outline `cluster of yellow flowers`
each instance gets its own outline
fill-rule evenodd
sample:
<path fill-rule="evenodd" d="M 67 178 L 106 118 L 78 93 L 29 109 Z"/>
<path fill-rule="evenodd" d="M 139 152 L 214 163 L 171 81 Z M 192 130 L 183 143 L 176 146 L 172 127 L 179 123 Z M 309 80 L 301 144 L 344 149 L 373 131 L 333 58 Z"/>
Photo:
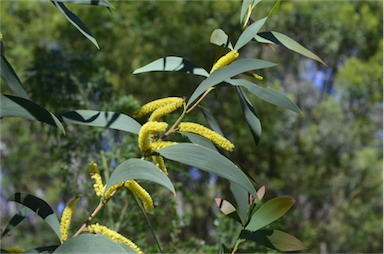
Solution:
<path fill-rule="evenodd" d="M 68 233 L 70 224 L 71 222 L 73 211 L 74 206 L 75 206 L 79 199 L 79 196 L 75 196 L 68 204 L 65 208 L 62 214 L 60 225 L 60 230 L 62 238 L 62 241 L 66 241 L 68 237 Z"/>
<path fill-rule="evenodd" d="M 225 55 L 220 58 L 213 66 L 210 72 L 211 73 L 212 73 L 216 70 L 220 68 L 222 68 L 228 65 L 238 58 L 239 56 L 239 54 L 237 50 L 232 50 Z"/>

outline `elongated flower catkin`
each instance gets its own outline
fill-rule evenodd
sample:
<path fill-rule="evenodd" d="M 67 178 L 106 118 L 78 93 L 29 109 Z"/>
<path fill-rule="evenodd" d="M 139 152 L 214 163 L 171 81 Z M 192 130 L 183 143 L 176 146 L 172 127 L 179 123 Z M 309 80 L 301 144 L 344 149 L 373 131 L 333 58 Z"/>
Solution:
<path fill-rule="evenodd" d="M 75 196 L 68 204 L 65 208 L 62 214 L 60 225 L 60 230 L 62 238 L 62 241 L 66 241 L 68 237 L 68 233 L 72 217 L 73 211 L 73 209 L 75 205 L 78 201 L 79 200 L 79 196 Z"/>
<path fill-rule="evenodd" d="M 97 223 L 95 224 L 89 225 L 87 228 L 90 233 L 92 233 L 101 234 L 118 243 L 123 243 L 127 245 L 137 253 L 139 254 L 143 254 L 143 253 L 139 247 L 130 240 L 115 231 L 108 228 Z"/>
<path fill-rule="evenodd" d="M 184 132 L 188 132 L 197 134 L 205 138 L 210 140 L 217 145 L 224 149 L 228 151 L 233 151 L 234 147 L 234 145 L 228 140 L 219 134 L 199 124 L 187 122 L 183 122 L 179 124 L 179 130 Z"/>
<path fill-rule="evenodd" d="M 164 161 L 163 157 L 159 156 L 152 156 L 152 158 L 156 164 L 156 165 L 164 174 L 168 175 L 168 174 Z"/>
<path fill-rule="evenodd" d="M 15 247 L 10 247 L 8 248 L 4 248 L 5 251 L 11 253 L 21 253 L 25 252 L 25 250 L 21 248 Z"/>
<path fill-rule="evenodd" d="M 124 185 L 137 196 L 140 201 L 141 201 L 146 212 L 151 212 L 153 209 L 153 201 L 149 193 L 134 180 L 127 180 Z"/>
<path fill-rule="evenodd" d="M 157 132 L 165 131 L 168 126 L 168 124 L 164 122 L 146 122 L 141 128 L 138 135 L 138 144 L 141 151 L 145 151 L 149 149 L 150 140 L 149 135 L 154 133 Z"/>
<path fill-rule="evenodd" d="M 112 186 L 107 189 L 104 194 L 103 199 L 106 200 L 110 199 L 112 194 L 117 190 L 123 186 L 124 185 L 124 181 L 123 183 L 119 183 Z"/>
<path fill-rule="evenodd" d="M 173 112 L 179 108 L 184 104 L 184 100 L 181 99 L 181 100 L 176 101 L 168 104 L 157 109 L 152 113 L 149 119 L 149 121 L 157 121 L 162 117 L 167 115 Z"/>
<path fill-rule="evenodd" d="M 88 167 L 91 177 L 95 182 L 93 186 L 94 189 L 97 196 L 101 197 L 103 195 L 105 188 L 105 187 L 103 184 L 102 180 L 97 164 L 94 162 L 90 162 L 88 166 Z"/>
<path fill-rule="evenodd" d="M 210 73 L 212 73 L 216 70 L 220 68 L 224 67 L 228 65 L 238 58 L 239 56 L 239 54 L 237 50 L 232 50 L 225 55 L 220 58 L 213 66 Z"/>
<path fill-rule="evenodd" d="M 151 142 L 149 145 L 150 150 L 154 152 L 162 148 L 177 144 L 177 142 L 169 141 L 154 141 L 156 142 Z"/>
<path fill-rule="evenodd" d="M 184 100 L 182 98 L 178 97 L 166 97 L 168 98 L 164 98 L 152 101 L 142 106 L 134 115 L 137 117 L 141 117 L 152 112 L 161 107 L 174 103 L 183 103 Z"/>

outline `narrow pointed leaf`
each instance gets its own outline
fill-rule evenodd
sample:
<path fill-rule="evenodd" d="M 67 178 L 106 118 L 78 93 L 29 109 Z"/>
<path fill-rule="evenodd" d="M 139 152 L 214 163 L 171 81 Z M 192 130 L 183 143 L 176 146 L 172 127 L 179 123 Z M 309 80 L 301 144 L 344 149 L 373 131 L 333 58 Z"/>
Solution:
<path fill-rule="evenodd" d="M 261 99 L 265 101 L 275 105 L 283 108 L 288 109 L 297 113 L 300 113 L 300 110 L 296 104 L 290 100 L 287 96 L 280 92 L 271 88 L 267 87 L 268 88 L 261 87 L 247 80 L 239 79 L 233 79 L 229 80 L 226 80 L 226 82 L 232 85 L 245 87 L 250 92 Z"/>
<path fill-rule="evenodd" d="M 292 206 L 294 202 L 293 198 L 287 197 L 278 197 L 268 201 L 264 204 L 253 214 L 251 219 L 249 223 L 245 228 L 245 229 L 253 232 L 258 230 L 263 227 L 275 221 L 284 215 Z"/>
<path fill-rule="evenodd" d="M 154 61 L 140 68 L 136 69 L 133 73 L 134 74 L 149 72 L 158 71 L 164 71 L 183 72 L 185 73 L 198 75 L 207 77 L 209 74 L 205 69 L 198 66 L 186 59 L 179 57 L 173 56 L 169 56 L 167 57 L 161 58 Z"/>
<path fill-rule="evenodd" d="M 33 212 L 29 209 L 30 208 L 24 207 L 20 209 L 18 213 L 13 216 L 4 230 L 2 234 L 1 238 L 3 237 L 15 227 L 21 222 L 30 214 Z"/>
<path fill-rule="evenodd" d="M 75 253 L 136 253 L 132 250 L 129 252 L 127 248 L 123 248 L 121 245 L 102 235 L 98 234 L 81 234 L 81 235 L 71 238 L 66 241 L 56 249 L 53 253 L 66 253 L 70 254 Z"/>
<path fill-rule="evenodd" d="M 200 109 L 208 123 L 212 130 L 214 130 L 214 131 L 222 136 L 224 136 L 223 131 L 222 131 L 220 126 L 218 122 L 214 116 L 213 117 L 212 113 L 203 107 L 201 106 L 199 106 Z"/>
<path fill-rule="evenodd" d="M 213 142 L 199 135 L 192 133 L 184 132 L 180 132 L 180 133 L 188 138 L 192 143 L 196 144 L 201 145 L 215 151 L 218 151 L 216 147 Z"/>
<path fill-rule="evenodd" d="M 88 110 L 75 110 L 77 111 L 72 111 L 64 113 L 60 116 L 63 120 L 63 121 L 67 123 L 83 125 L 101 127 L 108 128 L 125 131 L 131 133 L 138 134 L 140 130 L 141 126 L 136 120 L 124 114 L 113 112 L 102 111 Z"/>
<path fill-rule="evenodd" d="M 222 254 L 231 253 L 231 250 L 226 246 L 222 243 L 220 245 L 219 254 Z"/>
<path fill-rule="evenodd" d="M 265 18 L 258 20 L 246 28 L 242 33 L 238 39 L 234 47 L 235 50 L 238 50 L 244 46 L 254 38 L 261 28 L 265 23 L 268 17 L 265 17 Z"/>
<path fill-rule="evenodd" d="M 163 148 L 157 151 L 159 154 L 168 159 L 182 163 L 191 166 L 196 167 L 204 171 L 211 173 L 228 180 L 236 183 L 244 188 L 249 192 L 256 195 L 256 192 L 252 184 L 249 179 L 239 168 L 223 155 L 208 148 L 195 144 L 180 143 L 178 144 Z"/>
<path fill-rule="evenodd" d="M 50 1 L 56 6 L 59 11 L 61 11 L 68 20 L 73 25 L 89 40 L 99 49 L 99 46 L 96 40 L 92 34 L 89 30 L 78 17 L 67 8 L 64 4 L 64 3 L 53 0 Z"/>
<path fill-rule="evenodd" d="M 215 198 L 215 202 L 219 208 L 222 213 L 240 223 L 241 225 L 242 223 L 241 219 L 239 216 L 237 212 L 235 207 L 229 202 L 226 200 L 219 198 Z"/>
<path fill-rule="evenodd" d="M 106 0 L 55 0 L 56 2 L 69 3 L 77 4 L 90 5 L 97 5 L 104 6 L 110 8 L 114 7 Z"/>
<path fill-rule="evenodd" d="M 222 46 L 226 47 L 230 49 L 233 49 L 233 47 L 231 43 L 227 34 L 221 29 L 215 29 L 212 33 L 210 37 L 210 43 L 220 46 Z"/>
<path fill-rule="evenodd" d="M 60 129 L 64 134 L 65 132 L 64 127 L 56 116 L 44 108 L 37 104 L 29 100 L 23 98 L 10 95 L 6 95 L 2 94 L 0 97 L 0 117 L 18 117 L 43 122 L 56 127 Z"/>
<path fill-rule="evenodd" d="M 262 1 L 260 0 L 243 0 L 242 6 L 241 9 L 240 20 L 240 24 L 245 24 L 247 23 L 250 16 L 250 13 L 248 12 L 252 12 L 253 8 L 260 2 Z"/>
<path fill-rule="evenodd" d="M 251 103 L 244 92 L 243 92 L 241 88 L 237 86 L 236 89 L 239 96 L 242 109 L 244 117 L 246 120 L 248 126 L 251 131 L 253 137 L 256 144 L 256 146 L 259 142 L 261 137 L 262 131 L 262 129 L 260 121 L 257 116 L 252 104 Z"/>
<path fill-rule="evenodd" d="M 269 14 L 268 15 L 268 19 L 277 11 L 280 5 L 281 0 L 277 0 L 274 6 L 271 10 Z"/>
<path fill-rule="evenodd" d="M 134 159 L 129 159 L 120 164 L 116 168 L 112 173 L 108 182 L 105 189 L 107 189 L 112 186 L 124 182 L 128 180 L 137 179 L 147 180 L 161 185 L 165 187 L 170 190 L 175 195 L 175 190 L 173 185 L 169 178 L 162 172 L 152 163 L 147 161 L 133 158 Z"/>
<path fill-rule="evenodd" d="M 38 215 L 51 227 L 61 241 L 60 223 L 57 217 L 50 206 L 43 200 L 30 194 L 17 192 L 7 200 L 12 201 L 13 201 L 21 204 L 27 207 L 37 214 Z"/>
<path fill-rule="evenodd" d="M 276 230 L 262 230 L 254 232 L 243 230 L 241 233 L 240 238 L 256 242 L 265 246 L 269 248 L 278 250 L 284 252 L 288 252 L 305 250 L 306 248 L 300 240 L 293 236 L 289 234 L 282 231 Z"/>
<path fill-rule="evenodd" d="M 47 246 L 34 248 L 26 251 L 22 253 L 34 254 L 41 253 L 45 252 L 43 253 L 54 253 L 52 252 L 56 250 L 55 249 L 60 245 L 53 245 L 51 246 Z"/>
<path fill-rule="evenodd" d="M 12 67 L 3 55 L 1 53 L 0 73 L 1 78 L 2 78 L 14 93 L 19 97 L 26 99 L 28 98 L 27 94 L 24 89 L 22 85 L 20 80 L 15 72 Z"/>
<path fill-rule="evenodd" d="M 230 185 L 230 189 L 236 201 L 237 205 L 237 209 L 239 216 L 243 219 L 241 220 L 245 220 L 245 219 L 248 209 L 249 204 L 248 199 L 249 192 L 240 185 L 232 182 Z"/>
<path fill-rule="evenodd" d="M 268 68 L 277 65 L 270 62 L 257 59 L 240 59 L 236 61 L 225 67 L 219 69 L 215 71 L 206 79 L 198 86 L 191 96 L 187 104 L 187 106 L 191 105 L 194 101 L 198 99 L 205 91 L 214 86 L 230 78 L 239 74 L 253 70 Z"/>
<path fill-rule="evenodd" d="M 264 32 L 258 33 L 256 37 L 255 35 L 255 40 L 256 40 L 263 43 L 273 43 L 275 44 L 284 46 L 289 49 L 293 51 L 309 58 L 317 61 L 323 64 L 324 65 L 326 65 L 324 61 L 318 56 L 297 42 L 293 39 L 281 33 L 273 31 L 267 31 L 269 32 Z"/>

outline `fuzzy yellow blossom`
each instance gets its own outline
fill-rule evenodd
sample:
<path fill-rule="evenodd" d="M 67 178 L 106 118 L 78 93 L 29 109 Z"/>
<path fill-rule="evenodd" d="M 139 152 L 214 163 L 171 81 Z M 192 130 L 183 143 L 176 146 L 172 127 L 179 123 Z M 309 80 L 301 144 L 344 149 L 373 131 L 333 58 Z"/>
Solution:
<path fill-rule="evenodd" d="M 66 241 L 68 237 L 68 232 L 70 225 L 72 217 L 73 212 L 73 208 L 78 201 L 79 200 L 79 196 L 75 196 L 68 204 L 63 211 L 60 223 L 60 230 L 62 238 L 62 241 Z"/>
<path fill-rule="evenodd" d="M 179 124 L 179 131 L 186 132 L 194 133 L 199 135 L 205 138 L 210 140 L 217 145 L 224 149 L 228 151 L 233 151 L 234 147 L 234 145 L 228 140 L 219 134 L 199 124 L 187 122 L 183 122 Z"/>
<path fill-rule="evenodd" d="M 10 248 L 6 248 L 2 249 L 10 253 L 21 253 L 25 252 L 25 250 L 21 248 L 15 247 L 8 247 Z"/>
<path fill-rule="evenodd" d="M 123 183 L 119 183 L 112 186 L 107 189 L 104 194 L 103 197 L 104 200 L 108 200 L 114 192 L 120 188 L 124 185 L 124 181 Z"/>
<path fill-rule="evenodd" d="M 146 122 L 141 128 L 138 135 L 138 144 L 141 151 L 145 151 L 149 149 L 150 139 L 150 135 L 156 132 L 158 132 L 165 131 L 168 126 L 168 124 L 164 122 Z"/>
<path fill-rule="evenodd" d="M 216 70 L 220 68 L 224 67 L 228 65 L 238 58 L 239 56 L 239 54 L 237 50 L 232 50 L 225 55 L 220 58 L 213 66 L 210 73 L 212 73 Z"/>
<path fill-rule="evenodd" d="M 91 162 L 88 164 L 88 168 L 91 175 L 91 177 L 95 182 L 93 186 L 94 189 L 97 196 L 101 197 L 103 195 L 105 188 L 105 187 L 103 184 L 102 179 L 97 165 L 95 162 Z"/>
<path fill-rule="evenodd" d="M 261 76 L 255 73 L 253 73 L 253 77 L 259 80 L 263 80 L 264 79 L 263 76 Z"/>
<path fill-rule="evenodd" d="M 150 102 L 144 105 L 137 111 L 136 111 L 134 115 L 137 117 L 141 117 L 152 112 L 161 107 L 174 103 L 179 103 L 184 101 L 182 98 L 178 97 L 168 97 L 166 98 L 158 99 Z"/>
<path fill-rule="evenodd" d="M 149 121 L 158 121 L 160 118 L 173 112 L 179 108 L 184 104 L 184 100 L 180 98 L 182 100 L 180 100 L 170 103 L 155 110 L 154 110 L 149 119 Z"/>
<path fill-rule="evenodd" d="M 108 228 L 97 223 L 95 224 L 89 225 L 87 228 L 90 233 L 101 234 L 118 243 L 123 243 L 127 245 L 137 253 L 139 254 L 143 254 L 143 253 L 139 247 L 130 240 L 115 231 Z"/>
<path fill-rule="evenodd" d="M 146 211 L 147 212 L 151 212 L 153 209 L 153 201 L 149 193 L 134 180 L 127 180 L 124 185 L 132 192 L 133 192 L 142 203 L 144 208 Z"/>
<path fill-rule="evenodd" d="M 151 142 L 149 145 L 150 150 L 152 151 L 156 151 L 162 148 L 177 144 L 177 142 L 169 141 L 154 141 L 156 142 Z"/>
<path fill-rule="evenodd" d="M 159 156 L 152 156 L 152 158 L 156 164 L 156 165 L 164 174 L 168 175 L 168 174 L 164 161 L 163 157 Z"/>

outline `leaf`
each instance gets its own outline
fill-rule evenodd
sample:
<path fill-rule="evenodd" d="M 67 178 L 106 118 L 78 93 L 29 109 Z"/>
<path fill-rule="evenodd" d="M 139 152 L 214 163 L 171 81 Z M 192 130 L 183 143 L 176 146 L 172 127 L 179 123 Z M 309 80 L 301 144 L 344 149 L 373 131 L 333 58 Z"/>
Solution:
<path fill-rule="evenodd" d="M 227 66 L 219 69 L 215 71 L 206 79 L 198 86 L 191 96 L 187 104 L 187 106 L 191 105 L 195 100 L 211 87 L 212 87 L 234 76 L 248 71 L 267 68 L 277 65 L 270 62 L 257 59 L 240 59 L 235 61 Z"/>
<path fill-rule="evenodd" d="M 257 192 L 257 196 L 260 201 L 261 201 L 265 194 L 266 190 L 265 186 L 263 184 L 262 188 L 261 186 Z"/>
<path fill-rule="evenodd" d="M 0 73 L 1 78 L 5 81 L 12 91 L 19 97 L 26 99 L 28 98 L 27 94 L 24 89 L 22 85 L 20 80 L 15 72 L 12 67 L 3 55 L 4 54 L 1 54 Z"/>
<path fill-rule="evenodd" d="M 123 248 L 120 244 L 117 243 L 102 235 L 96 234 L 82 234 L 78 236 L 71 238 L 66 241 L 56 249 L 53 253 L 68 253 L 72 254 L 73 253 L 137 253 L 127 246 Z"/>
<path fill-rule="evenodd" d="M 252 184 L 246 175 L 234 164 L 224 156 L 217 152 L 213 151 L 208 148 L 195 144 L 181 143 L 166 147 L 158 150 L 157 152 L 162 156 L 168 159 L 182 163 L 187 165 L 196 167 L 202 170 L 216 175 L 238 184 L 244 188 L 252 194 L 257 194 Z"/>
<path fill-rule="evenodd" d="M 56 6 L 58 10 L 62 12 L 64 15 L 69 21 L 73 25 L 89 40 L 99 49 L 99 46 L 96 40 L 92 34 L 89 30 L 77 16 L 68 9 L 66 7 L 63 3 L 55 0 L 51 0 L 52 3 Z"/>
<path fill-rule="evenodd" d="M 64 122 L 69 123 L 82 125 L 93 126 L 115 129 L 137 134 L 139 133 L 141 126 L 136 120 L 124 114 L 113 112 L 102 111 L 88 110 L 77 110 L 73 111 L 67 112 L 60 116 Z"/>
<path fill-rule="evenodd" d="M 288 109 L 297 113 L 300 113 L 300 110 L 296 104 L 290 100 L 287 96 L 280 92 L 271 88 L 267 87 L 268 88 L 261 87 L 247 80 L 241 79 L 229 79 L 231 80 L 226 80 L 226 82 L 232 85 L 237 86 L 242 86 L 246 88 L 250 92 L 258 97 L 263 100 L 270 103 L 283 108 Z"/>
<path fill-rule="evenodd" d="M 237 207 L 237 210 L 239 215 L 244 221 L 247 214 L 249 204 L 248 201 L 248 191 L 245 189 L 240 185 L 232 182 L 230 185 L 230 189 L 236 201 L 238 209 Z"/>
<path fill-rule="evenodd" d="M 56 127 L 60 129 L 64 133 L 66 132 L 63 126 L 56 116 L 39 105 L 29 100 L 23 98 L 10 95 L 6 95 L 2 94 L 0 98 L 1 98 L 0 103 L 0 117 L 18 117 L 43 122 Z"/>
<path fill-rule="evenodd" d="M 43 200 L 30 194 L 17 192 L 7 200 L 12 201 L 13 201 L 21 204 L 27 207 L 37 214 L 38 215 L 51 227 L 61 241 L 60 223 L 56 215 L 54 213 L 51 207 Z"/>
<path fill-rule="evenodd" d="M 213 117 L 212 113 L 203 107 L 201 106 L 199 106 L 200 109 L 208 123 L 212 130 L 221 135 L 222 136 L 224 136 L 223 131 L 222 131 L 220 126 L 218 122 L 214 116 Z"/>
<path fill-rule="evenodd" d="M 32 254 L 37 253 L 43 253 L 41 252 L 48 253 L 54 253 L 52 252 L 56 250 L 55 249 L 60 245 L 51 245 L 53 246 L 49 246 L 39 247 L 25 251 L 24 253 Z"/>
<path fill-rule="evenodd" d="M 253 137 L 256 144 L 256 146 L 259 142 L 261 137 L 262 131 L 261 123 L 256 114 L 252 104 L 251 103 L 244 92 L 243 92 L 241 88 L 237 86 L 236 89 L 239 96 L 243 114 L 246 120 L 248 126 L 251 131 Z"/>
<path fill-rule="evenodd" d="M 249 42 L 254 38 L 261 28 L 265 23 L 268 17 L 265 17 L 265 18 L 258 20 L 257 21 L 253 23 L 244 30 L 238 39 L 236 43 L 234 48 L 235 50 L 239 50 L 241 48 Z"/>
<path fill-rule="evenodd" d="M 144 160 L 132 158 L 125 161 L 116 167 L 117 168 L 113 171 L 107 184 L 105 190 L 114 185 L 133 179 L 139 179 L 151 181 L 161 185 L 165 187 L 170 190 L 175 195 L 175 190 L 173 185 L 169 178 L 162 172 L 152 163 Z"/>
<path fill-rule="evenodd" d="M 25 207 L 24 207 L 20 209 L 18 213 L 13 216 L 4 230 L 1 236 L 1 238 L 3 237 L 15 227 L 27 217 L 32 212 L 29 208 Z"/>
<path fill-rule="evenodd" d="M 55 2 L 70 3 L 76 4 L 93 5 L 97 5 L 104 6 L 109 8 L 113 8 L 113 6 L 106 0 L 55 0 Z"/>
<path fill-rule="evenodd" d="M 237 212 L 235 207 L 229 202 L 226 200 L 219 198 L 215 198 L 215 202 L 219 208 L 221 212 L 225 215 L 242 224 L 241 218 L 239 216 Z"/>
<path fill-rule="evenodd" d="M 219 254 L 222 254 L 231 253 L 231 252 L 227 246 L 225 246 L 222 242 L 220 245 Z"/>
<path fill-rule="evenodd" d="M 272 199 L 260 206 L 260 208 L 253 214 L 249 223 L 245 228 L 245 229 L 253 232 L 275 221 L 284 215 L 292 206 L 294 202 L 293 198 L 287 197 L 279 197 Z"/>
<path fill-rule="evenodd" d="M 216 147 L 213 142 L 199 135 L 192 133 L 184 132 L 180 132 L 180 133 L 188 138 L 192 143 L 196 144 L 201 145 L 215 151 L 218 151 Z"/>
<path fill-rule="evenodd" d="M 242 6 L 241 9 L 240 20 L 240 24 L 243 24 L 244 26 L 247 24 L 250 17 L 251 13 L 253 9 L 261 0 L 243 0 Z"/>
<path fill-rule="evenodd" d="M 156 71 L 166 71 L 181 72 L 198 75 L 207 77 L 210 75 L 209 74 L 205 69 L 198 66 L 186 59 L 179 57 L 173 56 L 169 56 L 167 57 L 161 58 L 154 61 L 140 68 L 136 69 L 133 73 L 134 74 L 149 72 Z"/>
<path fill-rule="evenodd" d="M 240 238 L 253 241 L 257 243 L 261 244 L 269 248 L 278 250 L 284 252 L 299 251 L 307 249 L 300 240 L 293 236 L 289 234 L 282 231 L 276 230 L 262 230 L 254 232 L 243 230 L 240 235 Z"/>
<path fill-rule="evenodd" d="M 269 32 L 264 32 L 260 33 L 259 32 L 257 36 L 255 36 L 255 40 L 256 40 L 265 44 L 267 39 L 267 43 L 273 43 L 275 44 L 284 46 L 289 49 L 293 51 L 309 58 L 317 61 L 321 63 L 326 66 L 327 66 L 323 60 L 315 54 L 288 36 L 278 32 L 272 31 L 267 31 Z M 261 37 L 262 39 L 259 38 Z"/>
<path fill-rule="evenodd" d="M 231 43 L 227 34 L 221 29 L 215 29 L 212 33 L 210 37 L 210 43 L 220 46 L 222 46 L 226 47 L 230 49 L 233 49 L 233 47 Z"/>

